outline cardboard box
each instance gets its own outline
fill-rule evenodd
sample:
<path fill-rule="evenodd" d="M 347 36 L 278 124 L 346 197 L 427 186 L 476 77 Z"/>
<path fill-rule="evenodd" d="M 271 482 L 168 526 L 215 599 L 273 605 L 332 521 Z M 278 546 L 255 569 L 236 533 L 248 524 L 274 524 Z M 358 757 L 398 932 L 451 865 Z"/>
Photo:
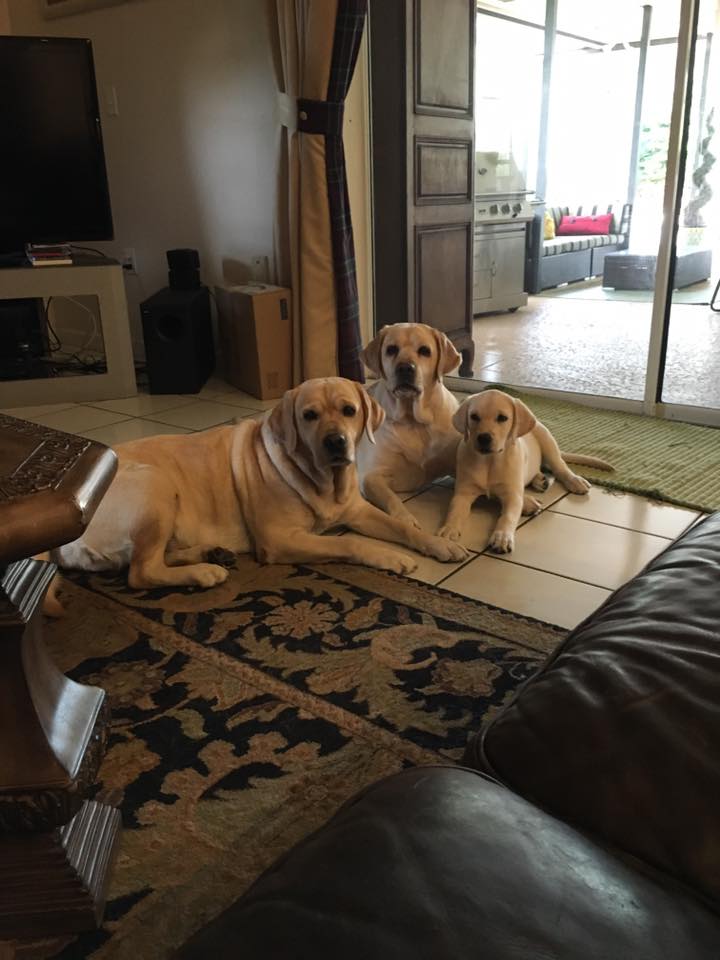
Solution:
<path fill-rule="evenodd" d="M 216 286 L 215 291 L 218 313 L 218 326 L 221 362 L 225 379 L 234 386 L 262 400 L 280 398 L 292 385 L 292 361 L 291 290 L 284 288 L 260 283 L 240 286 Z"/>

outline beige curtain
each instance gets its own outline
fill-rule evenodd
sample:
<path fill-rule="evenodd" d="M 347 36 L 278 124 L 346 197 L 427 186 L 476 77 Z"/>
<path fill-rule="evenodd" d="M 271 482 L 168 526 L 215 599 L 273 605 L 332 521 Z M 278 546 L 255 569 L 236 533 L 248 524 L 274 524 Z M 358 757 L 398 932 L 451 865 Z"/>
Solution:
<path fill-rule="evenodd" d="M 293 377 L 296 384 L 307 378 L 336 375 L 337 371 L 337 334 L 332 242 L 325 168 L 325 140 L 322 134 L 299 133 L 295 128 L 295 101 L 299 97 L 324 101 L 328 89 L 338 0 L 275 0 L 271 5 L 271 32 L 275 45 L 275 62 L 279 95 L 278 112 L 281 125 L 279 134 L 278 195 L 275 231 L 275 261 L 278 282 L 293 290 Z"/>

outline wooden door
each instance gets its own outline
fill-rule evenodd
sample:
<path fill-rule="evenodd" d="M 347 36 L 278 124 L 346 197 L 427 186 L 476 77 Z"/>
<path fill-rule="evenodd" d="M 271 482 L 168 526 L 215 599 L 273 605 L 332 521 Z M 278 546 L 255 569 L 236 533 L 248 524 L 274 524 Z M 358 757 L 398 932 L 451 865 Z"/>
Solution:
<path fill-rule="evenodd" d="M 375 315 L 378 326 L 404 319 L 427 323 L 446 332 L 463 355 L 461 375 L 472 375 L 473 215 L 473 79 L 475 8 L 473 0 L 370 0 L 371 99 L 373 148 Z"/>
<path fill-rule="evenodd" d="M 406 0 L 407 150 L 408 179 L 407 204 L 408 294 L 409 315 L 416 321 L 429 324 L 447 333 L 463 354 L 462 375 L 471 375 L 474 350 L 472 338 L 473 254 L 473 183 L 474 155 L 473 134 L 475 3 L 471 0 Z"/>

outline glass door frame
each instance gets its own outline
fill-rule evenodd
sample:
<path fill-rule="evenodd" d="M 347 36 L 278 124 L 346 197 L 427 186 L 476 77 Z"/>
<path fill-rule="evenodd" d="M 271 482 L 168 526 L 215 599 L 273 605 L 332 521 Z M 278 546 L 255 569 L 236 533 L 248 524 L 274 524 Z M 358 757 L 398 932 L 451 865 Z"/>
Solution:
<path fill-rule="evenodd" d="M 707 407 L 662 402 L 662 393 L 672 301 L 676 238 L 681 208 L 689 129 L 698 19 L 701 0 L 681 0 L 675 71 L 663 206 L 663 219 L 658 252 L 651 324 L 643 401 L 592 394 L 516 385 L 525 392 L 602 408 L 619 410 L 667 419 L 720 426 L 720 410 Z M 451 389 L 461 392 L 475 392 L 474 384 L 478 382 L 458 377 L 445 377 L 446 383 Z"/>

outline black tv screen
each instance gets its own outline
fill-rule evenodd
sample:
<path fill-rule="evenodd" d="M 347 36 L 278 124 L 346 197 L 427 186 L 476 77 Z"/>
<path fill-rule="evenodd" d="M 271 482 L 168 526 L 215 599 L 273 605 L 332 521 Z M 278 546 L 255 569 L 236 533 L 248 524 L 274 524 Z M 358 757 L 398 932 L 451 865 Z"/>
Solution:
<path fill-rule="evenodd" d="M 20 250 L 25 243 L 51 243 L 113 239 L 113 232 L 91 44 L 84 39 L 1 36 L 0 41 L 0 250 Z"/>

